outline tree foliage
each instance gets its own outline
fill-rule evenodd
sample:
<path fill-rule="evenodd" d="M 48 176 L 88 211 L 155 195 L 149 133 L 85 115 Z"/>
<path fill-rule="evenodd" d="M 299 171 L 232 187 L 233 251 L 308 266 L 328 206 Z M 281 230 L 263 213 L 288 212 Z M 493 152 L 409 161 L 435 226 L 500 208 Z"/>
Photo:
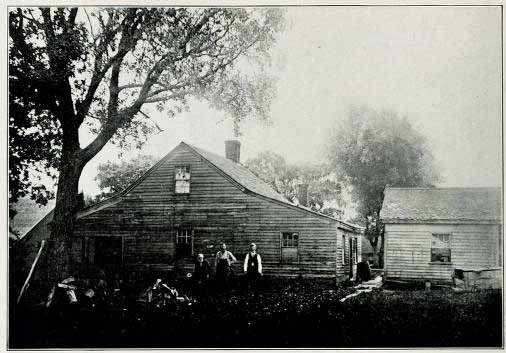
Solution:
<path fill-rule="evenodd" d="M 223 110 L 238 123 L 249 115 L 267 120 L 269 107 L 274 91 L 272 81 L 265 73 L 248 75 L 234 68 L 241 57 L 246 57 L 257 64 L 265 59 L 278 31 L 282 28 L 282 15 L 279 10 L 252 11 L 241 9 L 219 9 L 117 8 L 97 9 L 89 14 L 81 9 L 81 16 L 90 22 L 77 21 L 78 8 L 43 9 L 20 8 L 11 10 L 9 17 L 10 159 L 10 196 L 13 203 L 19 197 L 31 193 L 33 198 L 42 203 L 52 195 L 43 184 L 31 186 L 30 169 L 56 177 L 62 142 L 63 121 L 74 130 L 84 123 L 97 135 L 95 141 L 79 152 L 83 160 L 90 160 L 110 139 L 123 147 L 132 143 L 141 144 L 157 127 L 143 112 L 140 107 L 154 105 L 168 116 L 172 116 L 188 108 L 187 101 L 190 96 L 206 100 L 214 107 Z"/>
<path fill-rule="evenodd" d="M 11 31 L 11 38 L 9 50 L 9 202 L 11 206 L 20 198 L 27 196 L 43 205 L 47 204 L 48 199 L 54 197 L 53 191 L 41 182 L 41 175 L 48 175 L 54 179 L 61 142 L 61 130 L 58 122 L 54 120 L 47 106 L 48 100 L 48 89 L 42 89 L 40 82 L 46 73 L 44 64 L 40 59 L 42 50 L 38 46 L 35 40 L 25 41 L 23 34 L 17 31 Z M 18 19 L 18 27 L 27 27 L 31 31 L 35 30 L 33 22 L 22 17 Z M 10 207 L 10 213 L 11 219 L 17 213 Z M 11 28 L 15 25 L 11 17 Z"/>
<path fill-rule="evenodd" d="M 389 110 L 378 111 L 365 106 L 355 106 L 350 109 L 346 118 L 335 130 L 329 142 L 328 155 L 330 163 L 343 180 L 352 186 L 354 199 L 357 203 L 357 210 L 364 221 L 366 228 L 365 234 L 371 241 L 372 247 L 376 246 L 378 237 L 382 235 L 382 227 L 379 221 L 379 217 L 383 199 L 383 191 L 386 186 L 399 187 L 420 187 L 433 185 L 438 179 L 438 175 L 432 155 L 427 145 L 426 139 L 417 131 L 413 127 L 406 117 L 402 117 L 396 112 Z"/>
<path fill-rule="evenodd" d="M 275 190 L 292 202 L 298 201 L 297 198 L 299 185 L 303 183 L 308 185 L 308 206 L 313 210 L 332 216 L 340 216 L 341 212 L 336 206 L 343 206 L 341 194 L 341 187 L 328 166 L 324 164 L 304 164 L 298 165 L 288 164 L 282 156 L 276 153 L 268 151 L 264 151 L 259 153 L 256 157 L 246 161 L 245 166 L 261 179 L 270 185 Z"/>

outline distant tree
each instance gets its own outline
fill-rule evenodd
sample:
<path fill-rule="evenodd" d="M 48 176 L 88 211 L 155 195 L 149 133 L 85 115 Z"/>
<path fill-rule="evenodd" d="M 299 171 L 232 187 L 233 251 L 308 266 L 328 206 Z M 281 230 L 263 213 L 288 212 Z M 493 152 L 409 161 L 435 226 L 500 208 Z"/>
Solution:
<path fill-rule="evenodd" d="M 423 136 L 414 129 L 406 117 L 400 117 L 396 112 L 388 110 L 378 111 L 365 106 L 355 106 L 350 109 L 346 118 L 335 130 L 329 142 L 328 155 L 330 163 L 343 180 L 352 186 L 354 199 L 357 203 L 359 213 L 366 228 L 365 235 L 369 240 L 382 267 L 383 263 L 383 243 L 384 228 L 380 221 L 380 213 L 382 205 L 384 189 L 387 185 L 397 187 L 416 187 L 431 186 L 439 179 L 432 155 Z M 378 242 L 382 245 L 377 249 Z"/>
<path fill-rule="evenodd" d="M 246 161 L 245 166 L 261 179 L 270 185 L 278 192 L 290 201 L 293 202 L 297 200 L 298 188 L 301 183 L 308 183 L 308 205 L 311 209 L 331 216 L 338 217 L 341 213 L 339 209 L 328 205 L 330 203 L 334 203 L 342 206 L 341 188 L 335 177 L 328 166 L 323 164 L 309 164 L 295 165 L 287 164 L 285 159 L 278 154 L 269 151 L 261 152 L 255 157 Z"/>
<path fill-rule="evenodd" d="M 285 159 L 280 155 L 269 151 L 260 152 L 256 157 L 250 159 L 245 162 L 245 166 L 257 176 L 265 182 L 269 184 L 275 190 L 285 196 L 289 201 L 296 195 L 293 192 L 294 188 L 289 184 L 294 181 L 296 176 L 290 174 L 290 169 L 287 164 Z"/>
<path fill-rule="evenodd" d="M 85 201 L 87 205 L 98 202 L 104 199 L 124 190 L 145 173 L 158 161 L 154 156 L 141 154 L 131 159 L 119 162 L 107 161 L 109 162 L 99 164 L 97 168 L 97 174 L 95 178 L 101 191 L 100 193 L 94 197 L 87 197 Z"/>
<path fill-rule="evenodd" d="M 270 103 L 274 94 L 273 80 L 263 68 L 268 64 L 269 52 L 283 26 L 283 11 L 275 8 L 144 8 L 44 8 L 13 8 L 9 10 L 9 69 L 10 105 L 17 108 L 9 115 L 11 164 L 13 171 L 10 175 L 10 195 L 13 201 L 30 187 L 29 169 L 38 165 L 42 171 L 56 170 L 52 177 L 57 178 L 57 193 L 51 229 L 52 250 L 50 272 L 64 278 L 68 275 L 72 261 L 70 247 L 79 202 L 78 185 L 83 168 L 109 141 L 123 148 L 131 145 L 140 146 L 158 127 L 149 116 L 149 107 L 153 107 L 170 117 L 188 108 L 188 99 L 192 97 L 206 101 L 213 107 L 227 113 L 236 125 L 246 117 L 268 118 Z M 95 137 L 88 145 L 81 146 L 79 130 L 87 126 Z M 41 188 L 34 198 L 41 203 L 52 195 Z M 238 69 L 247 65 L 248 70 Z"/>

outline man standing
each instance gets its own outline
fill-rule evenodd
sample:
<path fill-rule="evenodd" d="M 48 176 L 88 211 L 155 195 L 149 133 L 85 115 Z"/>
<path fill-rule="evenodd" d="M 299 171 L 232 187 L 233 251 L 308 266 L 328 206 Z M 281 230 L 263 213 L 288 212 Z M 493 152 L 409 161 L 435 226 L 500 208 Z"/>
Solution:
<path fill-rule="evenodd" d="M 247 278 L 248 286 L 249 287 L 256 284 L 257 279 L 262 275 L 262 266 L 261 259 L 260 255 L 256 252 L 257 247 L 255 243 L 250 243 L 250 252 L 246 254 L 244 262 L 244 272 Z"/>
<path fill-rule="evenodd" d="M 220 291 L 224 291 L 228 289 L 229 285 L 229 279 L 231 268 L 231 264 L 237 261 L 233 254 L 227 250 L 225 242 L 221 245 L 221 249 L 216 255 L 215 265 L 216 267 L 216 288 Z"/>

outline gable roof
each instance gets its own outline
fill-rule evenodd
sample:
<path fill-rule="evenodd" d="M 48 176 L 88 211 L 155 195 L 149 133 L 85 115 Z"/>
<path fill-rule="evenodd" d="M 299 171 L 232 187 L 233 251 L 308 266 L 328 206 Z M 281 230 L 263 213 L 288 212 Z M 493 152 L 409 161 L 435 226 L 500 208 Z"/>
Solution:
<path fill-rule="evenodd" d="M 21 235 L 19 239 L 23 242 L 25 242 L 29 241 L 34 234 L 38 232 L 37 228 L 42 230 L 40 231 L 43 232 L 47 229 L 47 227 L 52 220 L 53 218 L 54 208 L 53 208 L 43 217 L 36 223 L 25 233 Z M 46 227 L 46 229 L 43 228 Z"/>
<path fill-rule="evenodd" d="M 409 222 L 441 222 L 446 221 L 454 223 L 488 222 L 499 223 L 502 215 L 501 208 L 502 193 L 500 188 L 393 188 L 385 187 L 383 206 L 381 212 L 381 217 L 384 223 Z"/>
<path fill-rule="evenodd" d="M 25 234 L 42 220 L 54 206 L 55 202 L 54 200 L 49 200 L 47 205 L 39 205 L 28 197 L 22 197 L 14 204 L 9 205 L 17 211 L 14 217 L 9 219 L 9 227 L 22 238 Z"/>

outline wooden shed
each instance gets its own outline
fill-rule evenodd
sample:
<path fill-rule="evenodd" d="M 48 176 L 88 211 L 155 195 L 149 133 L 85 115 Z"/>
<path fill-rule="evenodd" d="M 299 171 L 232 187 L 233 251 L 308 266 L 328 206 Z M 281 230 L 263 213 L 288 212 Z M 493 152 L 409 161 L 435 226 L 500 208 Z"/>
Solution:
<path fill-rule="evenodd" d="M 290 202 L 240 164 L 240 141 L 226 141 L 226 158 L 182 142 L 128 188 L 115 196 L 79 212 L 73 248 L 74 258 L 84 268 L 88 266 L 100 267 L 107 271 L 133 274 L 148 271 L 190 270 L 195 254 L 202 253 L 209 259 L 213 259 L 223 241 L 227 247 L 240 261 L 235 264 L 238 271 L 251 242 L 255 242 L 261 255 L 265 275 L 284 276 L 332 277 L 340 281 L 354 276 L 361 252 L 360 245 L 361 227 L 313 211 L 307 208 Z M 41 234 L 35 228 L 32 233 Z"/>
<path fill-rule="evenodd" d="M 502 195 L 501 188 L 385 188 L 381 218 L 385 226 L 385 272 L 387 279 L 426 281 L 437 283 L 451 283 L 455 269 L 469 271 L 502 270 L 502 220 L 501 203 Z"/>

